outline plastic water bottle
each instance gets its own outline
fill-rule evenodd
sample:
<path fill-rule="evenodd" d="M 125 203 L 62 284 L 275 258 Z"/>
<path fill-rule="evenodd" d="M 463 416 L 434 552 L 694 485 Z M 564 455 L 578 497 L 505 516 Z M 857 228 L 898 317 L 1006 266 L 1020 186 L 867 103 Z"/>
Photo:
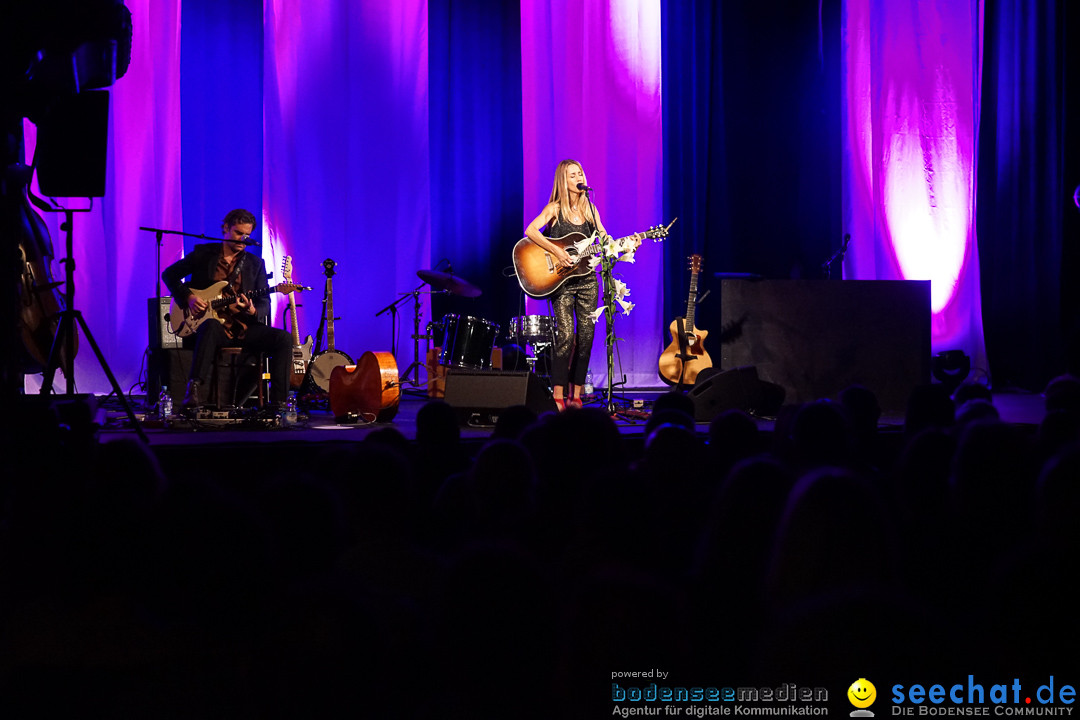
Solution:
<path fill-rule="evenodd" d="M 166 422 L 171 416 L 173 411 L 172 398 L 167 387 L 163 387 L 159 396 L 158 405 L 158 411 L 159 419 Z"/>
<path fill-rule="evenodd" d="M 594 393 L 593 375 L 590 369 L 587 374 L 583 388 L 583 394 L 587 396 Z"/>
<path fill-rule="evenodd" d="M 297 407 L 295 393 L 290 393 L 282 410 L 280 423 L 282 427 L 290 427 L 297 425 Z"/>

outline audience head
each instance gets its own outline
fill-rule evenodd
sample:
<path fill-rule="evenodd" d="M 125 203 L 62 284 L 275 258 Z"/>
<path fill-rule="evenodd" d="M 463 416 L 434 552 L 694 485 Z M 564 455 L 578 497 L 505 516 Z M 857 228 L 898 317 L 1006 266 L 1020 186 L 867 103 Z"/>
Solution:
<path fill-rule="evenodd" d="M 877 397 L 872 391 L 861 385 L 853 385 L 844 389 L 840 394 L 839 400 L 841 405 L 847 413 L 853 428 L 860 435 L 874 434 L 877 429 L 877 425 L 882 413 Z"/>
<path fill-rule="evenodd" d="M 1047 412 L 1062 410 L 1075 413 L 1080 412 L 1080 378 L 1073 375 L 1062 375 L 1050 380 L 1043 393 L 1045 400 L 1045 408 Z"/>
<path fill-rule="evenodd" d="M 957 388 L 953 395 L 954 403 L 958 407 L 971 400 L 978 399 L 992 401 L 992 392 L 988 386 L 975 381 L 966 381 Z"/>
<path fill-rule="evenodd" d="M 526 428 L 535 423 L 538 417 L 537 413 L 525 405 L 515 405 L 507 408 L 500 413 L 496 421 L 494 431 L 492 435 L 492 439 L 519 439 Z"/>
<path fill-rule="evenodd" d="M 958 406 L 956 413 L 956 424 L 962 426 L 975 421 L 982 420 L 1000 420 L 1000 413 L 990 401 L 983 399 L 972 399 Z"/>
<path fill-rule="evenodd" d="M 828 465 L 844 466 L 850 462 L 852 447 L 851 429 L 846 417 L 837 405 L 826 400 L 805 404 L 796 415 L 792 432 L 792 441 L 796 462 L 804 468 Z"/>
<path fill-rule="evenodd" d="M 671 409 L 680 411 L 693 418 L 695 414 L 695 406 L 693 400 L 686 394 L 675 391 L 668 391 L 657 397 L 653 404 L 652 412 L 655 413 Z"/>
<path fill-rule="evenodd" d="M 457 414 L 454 408 L 440 400 L 430 400 L 421 407 L 416 416 L 417 443 L 422 446 L 441 446 L 457 444 L 460 438 L 460 429 Z"/>
<path fill-rule="evenodd" d="M 946 387 L 940 384 L 925 384 L 914 387 L 909 397 L 905 419 L 905 431 L 908 435 L 912 436 L 925 429 L 933 427 L 940 428 L 951 428 L 955 422 L 955 406 Z"/>

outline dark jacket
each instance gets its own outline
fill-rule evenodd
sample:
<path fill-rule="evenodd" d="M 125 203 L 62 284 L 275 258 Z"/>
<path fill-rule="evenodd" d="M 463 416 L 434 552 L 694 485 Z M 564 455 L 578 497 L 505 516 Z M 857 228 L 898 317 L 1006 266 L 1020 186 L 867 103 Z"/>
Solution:
<path fill-rule="evenodd" d="M 222 243 L 197 244 L 190 253 L 180 260 L 166 268 L 162 273 L 162 279 L 179 306 L 185 306 L 191 293 L 189 288 L 204 289 L 213 284 L 213 276 L 218 262 L 222 254 Z M 240 265 L 241 288 L 246 292 L 257 290 L 265 290 L 269 287 L 265 265 L 262 258 L 245 251 L 241 256 Z M 269 292 L 254 300 L 258 322 L 265 324 L 270 314 L 270 303 Z M 190 275 L 190 281 L 183 283 L 183 278 Z"/>

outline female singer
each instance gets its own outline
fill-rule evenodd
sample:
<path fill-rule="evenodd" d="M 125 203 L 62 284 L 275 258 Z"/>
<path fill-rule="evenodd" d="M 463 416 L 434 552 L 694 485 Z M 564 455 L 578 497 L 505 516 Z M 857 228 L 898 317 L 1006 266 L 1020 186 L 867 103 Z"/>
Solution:
<path fill-rule="evenodd" d="M 599 293 L 598 278 L 594 272 L 569 279 L 549 297 L 556 323 L 556 333 L 551 372 L 554 398 L 559 410 L 581 406 L 581 390 L 588 372 L 595 327 L 591 314 L 596 309 Z M 584 192 L 588 182 L 579 162 L 567 158 L 557 165 L 549 201 L 537 217 L 526 227 L 526 236 L 553 256 L 559 265 L 569 267 L 577 263 L 559 244 L 551 242 L 548 238 L 560 238 L 574 232 L 588 236 L 596 232 L 602 236 L 607 234 L 598 212 Z"/>

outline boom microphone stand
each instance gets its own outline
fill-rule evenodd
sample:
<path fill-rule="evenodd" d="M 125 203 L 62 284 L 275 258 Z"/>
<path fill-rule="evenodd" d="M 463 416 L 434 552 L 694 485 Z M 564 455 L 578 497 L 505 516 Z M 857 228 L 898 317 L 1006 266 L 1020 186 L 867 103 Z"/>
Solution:
<path fill-rule="evenodd" d="M 213 242 L 218 242 L 223 239 L 220 237 L 212 237 L 201 234 L 190 233 L 179 231 L 158 228 L 144 227 L 140 226 L 139 231 L 155 232 L 156 242 L 156 269 L 154 295 L 150 296 L 156 298 L 161 297 L 161 250 L 163 242 L 163 235 L 167 234 L 184 236 L 207 240 Z"/>

